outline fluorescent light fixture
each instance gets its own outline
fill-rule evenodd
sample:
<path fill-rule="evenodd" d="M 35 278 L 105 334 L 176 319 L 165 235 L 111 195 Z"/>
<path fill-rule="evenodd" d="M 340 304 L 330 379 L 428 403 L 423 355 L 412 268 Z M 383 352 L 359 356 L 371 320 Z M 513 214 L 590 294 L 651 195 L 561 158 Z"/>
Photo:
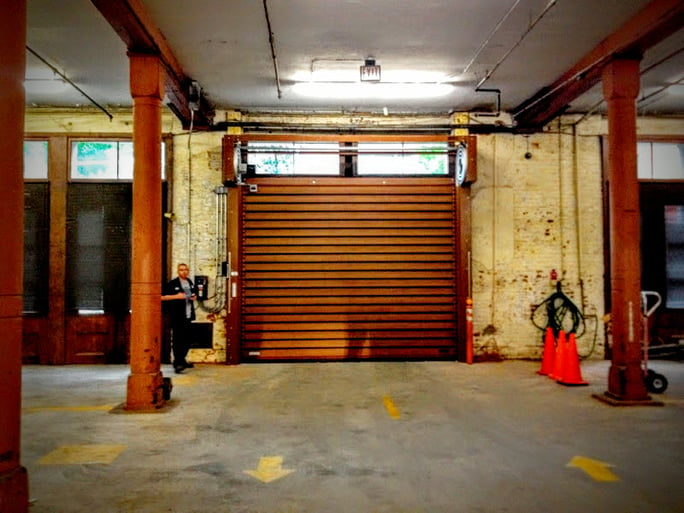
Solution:
<path fill-rule="evenodd" d="M 410 83 L 382 82 L 378 83 L 340 82 L 299 82 L 292 86 L 293 92 L 300 95 L 315 98 L 358 99 L 409 99 L 430 98 L 444 96 L 454 91 L 454 86 L 450 84 L 430 83 Z"/>
<path fill-rule="evenodd" d="M 408 70 L 390 70 L 384 69 L 382 72 L 382 81 L 390 83 L 453 83 L 453 77 L 448 76 L 441 72 Z M 303 71 L 297 72 L 290 78 L 295 82 L 359 82 L 358 70 L 340 69 L 325 69 L 319 68 L 312 71 Z"/>

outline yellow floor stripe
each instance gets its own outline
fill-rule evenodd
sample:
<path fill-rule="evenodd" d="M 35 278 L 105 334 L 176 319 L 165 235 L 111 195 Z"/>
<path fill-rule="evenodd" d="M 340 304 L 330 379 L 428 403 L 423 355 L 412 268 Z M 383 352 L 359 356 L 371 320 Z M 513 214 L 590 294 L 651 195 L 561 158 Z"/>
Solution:
<path fill-rule="evenodd" d="M 175 376 L 171 378 L 172 380 L 172 384 L 175 385 L 189 385 L 193 384 L 197 381 L 197 377 L 193 376 Z"/>
<path fill-rule="evenodd" d="M 393 419 L 399 419 L 401 415 L 399 410 L 393 401 L 390 396 L 387 395 L 383 397 L 383 402 L 387 411 L 389 415 Z"/>
<path fill-rule="evenodd" d="M 574 456 L 566 466 L 569 467 L 576 467 L 581 469 L 593 479 L 596 481 L 605 482 L 611 482 L 620 481 L 620 478 L 609 469 L 615 465 L 582 456 Z"/>
<path fill-rule="evenodd" d="M 125 445 L 66 445 L 55 449 L 39 460 L 38 464 L 47 465 L 95 464 L 110 464 L 128 447 Z"/>
<path fill-rule="evenodd" d="M 99 411 L 108 411 L 116 407 L 113 405 L 100 405 L 96 406 L 66 406 L 44 407 L 35 407 L 23 408 L 23 413 L 49 412 L 63 411 L 74 412 Z"/>

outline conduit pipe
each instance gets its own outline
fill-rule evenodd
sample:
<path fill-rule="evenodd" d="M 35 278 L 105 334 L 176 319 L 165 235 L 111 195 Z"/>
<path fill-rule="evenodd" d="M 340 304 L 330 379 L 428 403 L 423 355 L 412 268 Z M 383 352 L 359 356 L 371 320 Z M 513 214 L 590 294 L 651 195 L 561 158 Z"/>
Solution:
<path fill-rule="evenodd" d="M 556 4 L 558 0 L 550 0 L 541 13 L 537 16 L 515 44 L 509 49 L 495 65 L 476 86 L 476 90 L 480 88 L 494 73 L 498 68 L 523 41 L 526 37 L 534 28 Z"/>
<path fill-rule="evenodd" d="M 273 62 L 276 86 L 277 90 L 277 95 L 278 99 L 282 99 L 282 94 L 280 82 L 275 46 L 272 28 L 267 4 L 267 0 L 263 0 L 264 12 L 268 30 L 269 45 L 270 45 L 272 61 Z"/>
<path fill-rule="evenodd" d="M 557 158 L 558 174 L 558 207 L 559 229 L 559 241 L 560 263 L 560 278 L 562 281 L 565 277 L 566 268 L 564 243 L 565 241 L 565 207 L 564 203 L 566 194 L 564 188 L 563 163 L 563 157 L 562 153 L 563 149 L 562 140 L 562 136 L 559 119 L 558 127 L 557 142 L 558 146 L 557 150 L 558 154 Z"/>
<path fill-rule="evenodd" d="M 515 9 L 517 7 L 521 0 L 516 0 L 515 2 L 508 11 L 497 24 L 480 46 L 474 55 L 470 60 L 464 69 L 462 74 L 466 74 L 484 49 L 487 47 L 492 38 Z"/>
<path fill-rule="evenodd" d="M 210 313 L 218 313 L 226 307 L 225 278 L 222 274 L 221 270 L 223 264 L 226 260 L 226 245 L 227 241 L 225 228 L 227 220 L 226 218 L 227 208 L 227 188 L 223 186 L 215 187 L 214 193 L 216 194 L 215 209 L 215 239 L 214 260 L 215 274 L 214 278 L 215 282 L 214 288 L 215 292 L 213 298 L 214 306 L 210 306 L 202 302 L 198 304 L 203 311 Z"/>
<path fill-rule="evenodd" d="M 188 175 L 187 200 L 186 215 L 187 213 L 186 226 L 187 250 L 187 262 L 190 268 L 193 272 L 197 272 L 194 266 L 194 260 L 192 257 L 192 180 L 192 150 L 191 143 L 194 121 L 194 110 L 191 109 L 190 114 L 190 124 L 187 143 L 188 161 Z"/>
<path fill-rule="evenodd" d="M 662 64 L 675 57 L 684 51 L 684 47 L 680 47 L 647 67 L 640 71 L 640 78 L 657 68 Z M 647 95 L 642 97 L 637 100 L 637 111 L 641 110 L 643 103 L 667 90 L 671 87 L 681 85 L 684 79 L 681 79 L 676 82 L 667 84 L 661 88 Z M 606 101 L 602 98 L 594 104 L 576 121 L 572 124 L 573 128 L 589 117 Z M 566 84 L 571 80 L 562 83 L 561 86 Z"/>
<path fill-rule="evenodd" d="M 48 67 L 52 72 L 74 88 L 91 103 L 106 114 L 109 118 L 111 122 L 113 115 L 91 97 L 82 89 L 39 54 L 27 45 L 26 44 L 26 49 Z"/>

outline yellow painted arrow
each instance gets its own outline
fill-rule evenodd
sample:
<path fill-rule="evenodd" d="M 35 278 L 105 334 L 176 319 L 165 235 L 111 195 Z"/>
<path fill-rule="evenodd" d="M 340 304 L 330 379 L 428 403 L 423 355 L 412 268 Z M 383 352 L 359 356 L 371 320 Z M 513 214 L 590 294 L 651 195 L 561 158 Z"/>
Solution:
<path fill-rule="evenodd" d="M 389 395 L 383 396 L 383 402 L 388 413 L 391 418 L 397 421 L 401 416 L 399 409 Z"/>
<path fill-rule="evenodd" d="M 243 472 L 265 483 L 272 482 L 285 476 L 295 471 L 292 469 L 282 469 L 283 458 L 280 456 L 269 456 L 267 457 L 261 457 L 257 469 L 253 470 L 244 470 Z"/>
<path fill-rule="evenodd" d="M 576 456 L 565 466 L 570 467 L 576 467 L 581 469 L 593 479 L 596 481 L 607 482 L 613 482 L 618 481 L 621 479 L 607 467 L 614 467 L 611 464 L 581 456 Z"/>

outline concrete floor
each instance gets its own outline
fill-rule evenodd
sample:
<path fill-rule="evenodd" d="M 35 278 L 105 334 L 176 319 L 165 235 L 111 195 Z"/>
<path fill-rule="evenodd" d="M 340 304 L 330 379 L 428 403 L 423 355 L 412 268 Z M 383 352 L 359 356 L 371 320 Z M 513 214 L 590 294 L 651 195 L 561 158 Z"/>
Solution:
<path fill-rule="evenodd" d="M 581 368 L 589 387 L 565 387 L 536 374 L 539 362 L 512 361 L 503 363 L 399 362 L 252 364 L 237 366 L 199 365 L 178 376 L 166 365 L 163 375 L 173 377 L 172 407 L 164 413 L 144 414 L 110 413 L 125 400 L 127 366 L 28 366 L 24 368 L 22 432 L 22 462 L 29 472 L 32 513 L 337 513 L 473 513 L 483 512 L 534 513 L 660 513 L 684 511 L 684 363 L 658 360 L 650 365 L 670 379 L 670 388 L 659 396 L 665 407 L 613 407 L 593 399 L 590 394 L 605 392 L 608 361 L 585 362 Z"/>

